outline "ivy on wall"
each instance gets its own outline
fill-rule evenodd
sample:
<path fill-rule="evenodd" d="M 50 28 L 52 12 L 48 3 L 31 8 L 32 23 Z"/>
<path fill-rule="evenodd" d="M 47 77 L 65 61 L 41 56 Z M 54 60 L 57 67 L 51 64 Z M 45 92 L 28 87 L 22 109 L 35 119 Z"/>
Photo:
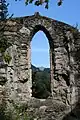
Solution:
<path fill-rule="evenodd" d="M 9 64 L 9 63 L 11 60 L 11 55 L 10 57 L 9 53 L 5 53 L 6 49 L 10 47 L 11 45 L 10 41 L 9 43 L 6 37 L 4 35 L 4 31 L 3 29 L 0 33 L 0 53 L 1 53 L 3 58 L 5 62 Z"/>

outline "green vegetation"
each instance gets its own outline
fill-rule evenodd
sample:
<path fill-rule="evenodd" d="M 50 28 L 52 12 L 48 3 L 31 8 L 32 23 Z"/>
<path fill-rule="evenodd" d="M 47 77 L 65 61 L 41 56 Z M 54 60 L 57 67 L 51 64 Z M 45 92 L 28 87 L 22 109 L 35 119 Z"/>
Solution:
<path fill-rule="evenodd" d="M 7 53 L 5 54 L 6 49 L 10 47 L 11 45 L 10 41 L 9 43 L 6 37 L 4 37 L 4 33 L 3 35 L 4 32 L 4 29 L 3 31 L 2 29 L 3 33 L 1 31 L 2 34 L 0 34 L 0 51 L 2 54 L 2 56 L 5 61 L 5 62 L 9 64 L 9 63 L 11 60 L 11 55 L 10 57 L 9 53 Z"/>
<path fill-rule="evenodd" d="M 48 68 L 44 68 L 44 70 L 39 70 L 41 69 L 34 67 L 32 64 L 32 89 L 33 93 L 32 91 L 32 96 L 37 98 L 44 99 L 45 99 L 49 96 L 50 96 L 51 91 L 50 80 L 50 69 Z"/>
<path fill-rule="evenodd" d="M 0 18 L 1 20 L 5 20 L 8 15 L 8 8 L 7 8 L 9 4 L 6 4 L 6 0 L 1 0 L 0 3 Z"/>
<path fill-rule="evenodd" d="M 5 62 L 9 64 L 9 63 L 11 59 L 11 55 L 10 57 L 9 53 L 7 53 L 5 54 L 6 49 L 10 47 L 8 46 L 11 46 L 11 42 L 10 44 L 7 39 L 4 35 L 4 30 L 5 32 L 4 27 L 5 29 L 5 24 L 2 24 L 1 28 L 0 26 L 0 53 L 1 53 L 3 58 L 5 61 Z M 8 5 L 10 5 L 6 3 L 6 0 L 1 0 L 0 3 L 0 20 L 4 20 L 6 23 L 6 19 L 9 14 L 8 13 Z"/>
<path fill-rule="evenodd" d="M 0 0 L 0 18 L 1 20 L 5 20 L 9 15 L 8 10 L 9 3 L 5 2 L 8 0 Z M 8 18 L 12 18 L 13 14 L 10 14 L 12 15 Z"/>
<path fill-rule="evenodd" d="M 15 103 L 12 102 L 13 106 L 11 109 L 12 110 L 7 110 L 6 105 L 7 104 L 3 104 L 6 102 L 3 102 L 2 107 L 0 104 L 0 120 L 34 120 L 33 117 L 34 116 L 29 115 L 27 112 L 27 105 L 23 104 L 24 105 L 19 105 Z"/>
<path fill-rule="evenodd" d="M 48 9 L 50 0 L 25 0 L 25 3 L 26 5 L 31 4 L 34 2 L 35 5 L 38 6 L 45 4 L 45 8 Z M 60 6 L 62 5 L 63 0 L 58 0 L 57 5 Z M 17 1 L 19 0 L 14 0 Z"/>
<path fill-rule="evenodd" d="M 12 58 L 9 54 L 10 53 L 6 53 L 5 55 L 4 53 L 4 58 L 5 62 L 9 64 Z"/>

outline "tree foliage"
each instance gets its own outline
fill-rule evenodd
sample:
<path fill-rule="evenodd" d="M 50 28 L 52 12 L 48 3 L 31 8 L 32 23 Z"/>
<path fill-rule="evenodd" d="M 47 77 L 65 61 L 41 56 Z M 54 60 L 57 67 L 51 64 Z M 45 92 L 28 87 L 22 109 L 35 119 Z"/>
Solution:
<path fill-rule="evenodd" d="M 40 69 L 33 66 L 32 67 L 32 89 L 33 93 L 32 91 L 32 96 L 37 98 L 44 99 L 46 99 L 49 95 L 50 97 L 51 92 L 50 79 L 50 69 L 49 68 L 45 68 L 42 72 Z"/>
<path fill-rule="evenodd" d="M 26 5 L 31 4 L 34 2 L 34 4 L 37 6 L 41 6 L 39 5 L 45 4 L 45 8 L 48 9 L 50 0 L 25 0 L 25 3 Z M 58 6 L 62 5 L 63 0 L 58 0 L 57 4 Z M 16 1 L 18 0 L 14 0 Z"/>
<path fill-rule="evenodd" d="M 0 19 L 3 20 L 7 18 L 8 14 L 8 5 L 10 5 L 6 3 L 6 0 L 0 0 Z"/>
<path fill-rule="evenodd" d="M 6 18 L 12 18 L 14 14 L 11 14 L 9 17 L 8 9 L 9 3 L 6 2 L 6 0 L 0 0 L 0 20 L 6 20 Z"/>

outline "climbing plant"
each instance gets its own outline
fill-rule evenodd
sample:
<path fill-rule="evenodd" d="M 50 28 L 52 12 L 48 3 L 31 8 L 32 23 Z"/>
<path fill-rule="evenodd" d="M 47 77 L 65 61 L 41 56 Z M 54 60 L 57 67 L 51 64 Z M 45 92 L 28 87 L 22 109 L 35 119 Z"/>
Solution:
<path fill-rule="evenodd" d="M 4 33 L 5 29 L 4 31 L 6 25 L 4 24 L 3 23 L 0 27 L 0 53 L 1 53 L 3 58 L 5 61 L 5 62 L 9 64 L 9 63 L 11 59 L 10 55 L 8 54 L 10 53 L 7 53 L 5 54 L 6 49 L 10 46 L 11 46 L 11 45 L 10 41 L 9 43 L 6 37 L 5 38 Z M 0 22 L 4 21 L 5 24 L 6 22 L 6 18 L 7 18 L 9 14 L 8 13 L 8 5 L 10 4 L 5 1 L 7 0 L 0 0 L 0 19 L 1 21 Z M 13 14 L 9 17 L 10 19 L 13 15 Z"/>
<path fill-rule="evenodd" d="M 5 62 L 9 64 L 9 63 L 11 59 L 11 55 L 10 57 L 9 53 L 7 53 L 5 54 L 6 49 L 10 47 L 11 45 L 11 44 L 4 35 L 4 28 L 3 28 L 1 29 L 0 30 L 0 53 L 1 53 L 3 58 L 5 61 Z M 5 27 L 5 26 L 4 25 L 4 27 Z"/>

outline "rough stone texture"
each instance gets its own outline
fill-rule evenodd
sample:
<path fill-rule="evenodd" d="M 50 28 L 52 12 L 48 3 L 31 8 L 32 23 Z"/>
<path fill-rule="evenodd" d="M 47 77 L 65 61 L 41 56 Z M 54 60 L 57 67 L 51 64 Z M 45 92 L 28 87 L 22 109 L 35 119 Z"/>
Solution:
<path fill-rule="evenodd" d="M 6 100 L 8 107 L 14 103 L 19 104 L 25 104 L 24 103 L 28 105 L 28 110 L 27 112 L 31 115 L 33 115 L 34 120 L 80 120 L 80 102 L 79 104 L 80 98 L 80 59 L 79 55 L 80 51 L 80 33 L 76 29 L 69 25 L 49 18 L 42 16 L 39 15 L 39 13 L 35 13 L 35 15 L 25 17 L 10 19 L 6 20 L 6 22 L 2 21 L 0 21 L 0 29 L 1 31 L 3 25 L 5 26 L 4 31 L 4 35 L 7 39 L 12 45 L 8 48 L 6 49 L 5 54 L 8 53 L 11 57 L 12 58 L 9 64 L 6 63 L 0 52 L 0 104 L 1 102 L 4 95 Z M 39 30 L 42 30 L 46 35 L 49 41 L 50 49 L 50 58 L 51 78 L 51 93 L 52 93 L 51 97 L 45 100 L 41 100 L 31 97 L 32 95 L 32 91 L 31 89 L 32 85 L 32 81 L 31 60 L 31 52 L 30 43 L 33 37 Z M 1 93 L 4 89 L 6 91 L 5 95 Z"/>

